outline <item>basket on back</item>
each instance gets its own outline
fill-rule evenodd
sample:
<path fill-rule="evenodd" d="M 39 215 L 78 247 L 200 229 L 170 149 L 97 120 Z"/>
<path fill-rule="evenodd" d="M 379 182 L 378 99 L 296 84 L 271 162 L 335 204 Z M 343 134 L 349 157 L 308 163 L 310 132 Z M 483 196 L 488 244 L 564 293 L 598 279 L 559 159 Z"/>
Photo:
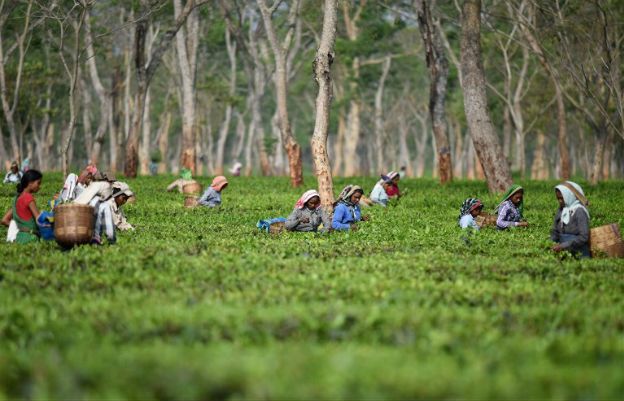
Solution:
<path fill-rule="evenodd" d="M 188 194 L 185 198 L 184 205 L 184 207 L 189 208 L 193 208 L 197 206 L 198 206 L 197 198 L 194 196 L 188 196 Z"/>
<path fill-rule="evenodd" d="M 490 214 L 483 212 L 474 219 L 479 227 L 494 226 L 496 226 L 497 217 L 498 216 L 494 214 Z"/>
<path fill-rule="evenodd" d="M 199 182 L 193 181 L 195 182 L 188 183 L 184 185 L 182 189 L 184 194 L 189 195 L 198 195 L 201 193 L 202 189 L 201 184 L 197 183 Z"/>
<path fill-rule="evenodd" d="M 624 257 L 624 242 L 621 237 L 619 225 L 620 224 L 614 223 L 590 229 L 590 238 L 591 250 L 593 255 L 603 253 L 611 257 Z"/>
<path fill-rule="evenodd" d="M 56 242 L 63 247 L 70 247 L 81 244 L 87 244 L 91 242 L 93 236 L 94 226 L 94 210 L 92 206 L 79 204 L 59 204 L 54 209 L 54 234 Z"/>

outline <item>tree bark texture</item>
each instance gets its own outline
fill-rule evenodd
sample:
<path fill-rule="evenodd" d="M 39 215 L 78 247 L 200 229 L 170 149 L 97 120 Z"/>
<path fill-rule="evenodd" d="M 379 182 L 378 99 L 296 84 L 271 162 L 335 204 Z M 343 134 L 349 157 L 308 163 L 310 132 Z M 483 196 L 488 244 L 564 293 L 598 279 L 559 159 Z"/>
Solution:
<path fill-rule="evenodd" d="M 480 24 L 481 0 L 464 0 L 462 12 L 461 58 L 465 113 L 475 149 L 484 170 L 490 192 L 500 193 L 506 190 L 512 183 L 512 178 L 498 138 L 495 133 L 489 114 L 487 105 L 486 86 L 481 55 L 480 32 Z"/>
<path fill-rule="evenodd" d="M 279 43 L 272 19 L 272 10 L 269 10 L 264 0 L 258 0 L 258 4 L 261 12 L 265 28 L 274 57 L 275 61 L 275 85 L 277 105 L 282 142 L 288 158 L 291 183 L 292 187 L 300 187 L 303 183 L 302 161 L 301 154 L 301 147 L 294 138 L 288 113 L 287 98 L 288 87 L 287 82 L 288 77 L 286 53 L 286 47 Z"/>
<path fill-rule="evenodd" d="M 315 173 L 317 177 L 321 203 L 327 212 L 331 212 L 333 205 L 333 184 L 330 164 L 327 149 L 327 144 L 332 96 L 331 67 L 333 60 L 333 54 L 336 35 L 336 0 L 325 0 L 323 27 L 320 44 L 313 64 L 314 76 L 318 86 L 318 92 L 316 100 L 316 106 L 315 127 L 311 142 Z"/>
<path fill-rule="evenodd" d="M 432 127 L 435 138 L 438 169 L 440 182 L 443 184 L 452 181 L 452 166 L 450 146 L 447 129 L 445 104 L 449 67 L 441 37 L 433 22 L 429 0 L 416 0 L 415 4 L 417 12 L 419 28 L 424 44 L 427 66 L 429 70 L 430 79 L 429 108 L 431 116 Z"/>

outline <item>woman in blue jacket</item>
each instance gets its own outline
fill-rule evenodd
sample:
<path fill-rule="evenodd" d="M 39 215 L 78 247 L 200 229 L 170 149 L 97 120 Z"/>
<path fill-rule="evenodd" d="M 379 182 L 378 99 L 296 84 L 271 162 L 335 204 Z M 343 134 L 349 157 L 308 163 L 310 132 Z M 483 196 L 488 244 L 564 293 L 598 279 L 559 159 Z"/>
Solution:
<path fill-rule="evenodd" d="M 356 185 L 347 185 L 342 191 L 338 198 L 338 200 L 334 205 L 334 213 L 332 221 L 332 228 L 335 230 L 357 230 L 357 223 L 361 220 L 365 221 L 368 220 L 368 216 L 362 216 L 360 208 L 358 204 L 363 194 L 363 191 L 361 187 Z"/>

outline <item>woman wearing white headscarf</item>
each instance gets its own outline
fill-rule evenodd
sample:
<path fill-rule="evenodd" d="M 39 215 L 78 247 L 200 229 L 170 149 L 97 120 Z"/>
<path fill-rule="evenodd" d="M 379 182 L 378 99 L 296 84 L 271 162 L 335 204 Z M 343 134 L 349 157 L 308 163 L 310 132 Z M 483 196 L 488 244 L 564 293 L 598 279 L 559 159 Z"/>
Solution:
<path fill-rule="evenodd" d="M 577 184 L 571 181 L 567 181 L 555 187 L 555 192 L 560 206 L 555 216 L 553 227 L 551 233 L 551 239 L 556 243 L 552 248 L 554 252 L 569 251 L 574 254 L 584 257 L 591 257 L 589 242 L 590 224 L 590 217 L 587 208 L 588 202 L 581 187 Z"/>

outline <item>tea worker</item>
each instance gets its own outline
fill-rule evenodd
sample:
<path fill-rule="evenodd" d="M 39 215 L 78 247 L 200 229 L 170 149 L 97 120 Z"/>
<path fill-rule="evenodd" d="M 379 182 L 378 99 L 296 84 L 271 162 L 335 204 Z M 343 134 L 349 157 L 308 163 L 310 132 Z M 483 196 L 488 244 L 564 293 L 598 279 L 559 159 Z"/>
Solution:
<path fill-rule="evenodd" d="M 81 173 L 78 177 L 75 173 L 70 173 L 65 180 L 64 186 L 60 193 L 59 199 L 62 203 L 76 199 L 94 179 L 97 173 L 97 169 L 95 165 L 89 164 Z"/>
<path fill-rule="evenodd" d="M 399 180 L 400 181 L 401 177 L 400 173 L 395 171 L 390 171 L 387 175 L 390 181 L 389 185 L 386 190 L 386 192 L 389 198 L 399 197 L 401 196 L 400 191 L 398 185 Z"/>
<path fill-rule="evenodd" d="M 388 189 L 392 186 L 392 181 L 389 177 L 385 175 L 381 175 L 381 179 L 376 183 L 370 195 L 370 200 L 375 204 L 382 205 L 380 206 L 386 207 L 389 200 L 389 197 L 387 193 Z"/>
<path fill-rule="evenodd" d="M 553 226 L 551 232 L 551 240 L 555 242 L 551 249 L 556 252 L 569 251 L 573 254 L 583 257 L 591 257 L 589 241 L 590 233 L 590 216 L 587 208 L 588 202 L 581 187 L 577 184 L 571 181 L 567 181 L 555 187 L 555 194 L 559 204 L 559 208 L 555 214 Z"/>
<path fill-rule="evenodd" d="M 18 163 L 16 161 L 12 162 L 9 170 L 5 176 L 3 183 L 7 184 L 16 184 L 20 183 L 23 174 L 22 171 L 20 171 Z"/>
<path fill-rule="evenodd" d="M 229 172 L 234 176 L 240 176 L 242 165 L 240 162 L 236 161 L 233 166 L 229 169 Z"/>
<path fill-rule="evenodd" d="M 211 184 L 202 195 L 198 200 L 198 204 L 204 206 L 211 207 L 215 207 L 221 205 L 221 191 L 227 187 L 228 183 L 226 177 L 222 176 L 218 176 L 213 179 Z"/>
<path fill-rule="evenodd" d="M 357 223 L 361 220 L 365 221 L 369 218 L 366 216 L 362 217 L 359 202 L 363 194 L 363 191 L 361 187 L 356 185 L 347 185 L 340 194 L 337 201 L 334 205 L 334 213 L 332 221 L 332 228 L 336 230 L 357 230 Z"/>
<path fill-rule="evenodd" d="M 518 185 L 512 185 L 503 196 L 502 200 L 496 209 L 497 217 L 496 225 L 498 230 L 504 230 L 510 227 L 527 227 L 528 223 L 523 220 L 523 197 L 524 191 L 522 187 Z"/>
<path fill-rule="evenodd" d="M 109 199 L 112 193 L 112 184 L 116 181 L 114 177 L 104 172 L 97 172 L 93 177 L 93 181 L 74 199 L 74 203 L 93 206 L 96 213 L 97 213 L 99 203 L 107 199 Z"/>
<path fill-rule="evenodd" d="M 13 206 L 5 214 L 2 220 L 2 224 L 10 227 L 12 219 L 15 223 L 18 231 L 15 237 L 15 242 L 20 243 L 26 243 L 38 241 L 39 237 L 38 227 L 36 221 L 40 214 L 33 195 L 39 191 L 42 179 L 42 174 L 36 170 L 32 169 L 23 174 L 20 182 L 17 186 L 17 195 L 13 202 Z"/>
<path fill-rule="evenodd" d="M 296 203 L 292 212 L 288 217 L 285 223 L 285 228 L 290 231 L 307 232 L 316 232 L 321 224 L 323 224 L 323 231 L 329 231 L 331 228 L 331 223 L 328 216 L 321 206 L 320 194 L 315 190 L 308 190 L 302 195 Z"/>
<path fill-rule="evenodd" d="M 173 182 L 167 187 L 167 191 L 170 192 L 177 189 L 179 193 L 183 192 L 183 186 L 197 182 L 192 178 L 192 174 L 191 170 L 185 168 L 181 170 L 180 177 Z"/>
<path fill-rule="evenodd" d="M 102 244 L 102 236 L 106 236 L 109 244 L 114 244 L 116 241 L 116 230 L 132 230 L 133 228 L 127 221 L 121 209 L 121 208 L 134 194 L 126 183 L 117 181 L 112 184 L 112 194 L 109 198 L 99 203 L 96 212 L 96 217 L 95 221 L 94 234 L 92 242 L 96 244 Z"/>
<path fill-rule="evenodd" d="M 477 224 L 475 219 L 481 212 L 483 208 L 483 204 L 479 199 L 475 198 L 467 198 L 462 204 L 460 208 L 460 213 L 458 217 L 458 225 L 463 229 L 472 228 L 479 231 L 479 227 Z"/>

